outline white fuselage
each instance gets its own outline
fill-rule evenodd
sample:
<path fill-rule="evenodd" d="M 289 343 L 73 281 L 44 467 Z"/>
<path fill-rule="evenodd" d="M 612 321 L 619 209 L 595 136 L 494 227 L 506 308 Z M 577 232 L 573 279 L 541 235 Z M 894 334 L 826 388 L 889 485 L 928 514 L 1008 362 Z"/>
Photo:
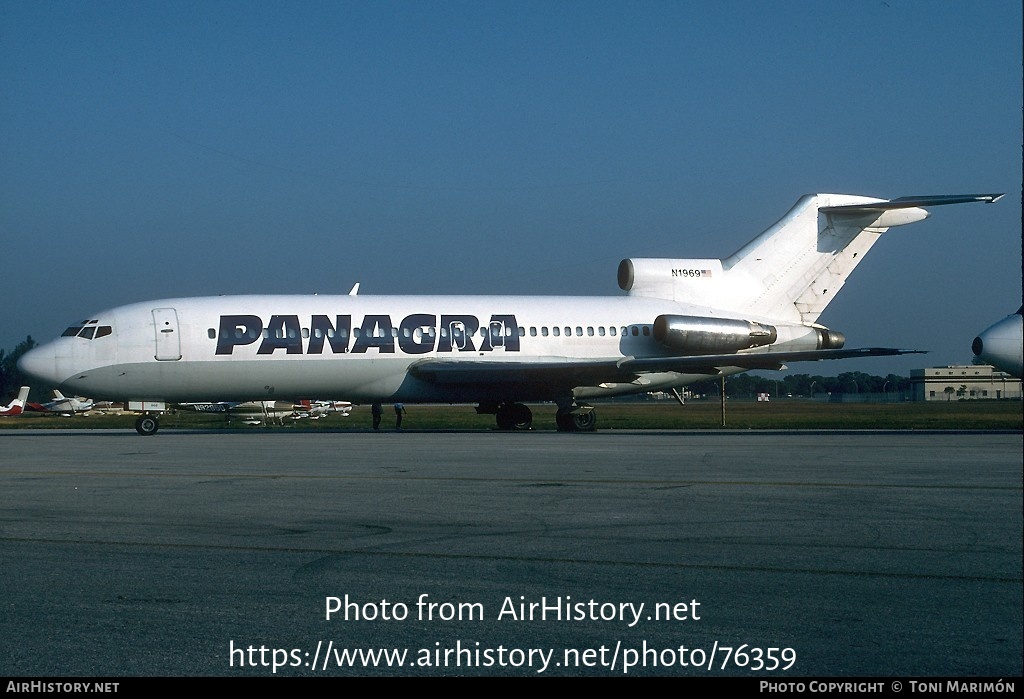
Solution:
<path fill-rule="evenodd" d="M 202 401 L 337 396 L 357 402 L 380 400 L 458 402 L 494 399 L 495 386 L 479 380 L 465 384 L 436 384 L 409 375 L 410 366 L 427 359 L 569 363 L 582 359 L 669 356 L 673 352 L 656 342 L 650 329 L 658 314 L 686 312 L 715 317 L 713 309 L 687 307 L 671 301 L 633 297 L 393 296 L 240 296 L 168 299 L 124 306 L 93 315 L 92 326 L 110 329 L 92 337 L 64 336 L 34 350 L 23 366 L 34 375 L 51 377 L 61 388 L 97 398 L 116 400 Z M 640 382 L 573 387 L 575 397 L 595 397 L 654 390 L 687 384 L 704 376 L 665 372 L 646 374 Z M 554 400 L 545 386 L 527 382 L 500 400 Z"/>

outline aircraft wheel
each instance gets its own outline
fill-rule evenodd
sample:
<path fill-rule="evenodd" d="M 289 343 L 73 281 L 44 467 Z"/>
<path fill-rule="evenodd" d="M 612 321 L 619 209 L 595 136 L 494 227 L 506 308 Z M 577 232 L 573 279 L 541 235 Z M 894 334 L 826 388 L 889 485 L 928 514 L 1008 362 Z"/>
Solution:
<path fill-rule="evenodd" d="M 525 404 L 517 403 L 512 406 L 512 412 L 514 420 L 514 428 L 518 430 L 529 430 L 532 426 L 532 412 Z"/>
<path fill-rule="evenodd" d="M 155 434 L 159 428 L 159 424 L 157 418 L 151 415 L 144 415 L 135 420 L 135 429 L 140 435 L 147 436 Z"/>
<path fill-rule="evenodd" d="M 574 413 L 570 415 L 574 431 L 594 431 L 596 428 L 596 411 L 590 409 L 589 411 Z"/>
<path fill-rule="evenodd" d="M 499 430 L 512 430 L 515 426 L 511 410 L 506 406 L 500 406 L 496 413 L 496 421 Z"/>
<path fill-rule="evenodd" d="M 563 411 L 556 412 L 556 424 L 559 431 L 567 431 L 571 432 L 584 431 L 594 431 L 596 428 L 596 411 L 592 409 L 578 412 Z"/>
<path fill-rule="evenodd" d="M 527 430 L 531 428 L 532 424 L 532 412 L 526 405 L 519 403 L 513 404 L 505 404 L 499 407 L 496 413 L 496 419 L 499 429 L 504 430 Z"/>

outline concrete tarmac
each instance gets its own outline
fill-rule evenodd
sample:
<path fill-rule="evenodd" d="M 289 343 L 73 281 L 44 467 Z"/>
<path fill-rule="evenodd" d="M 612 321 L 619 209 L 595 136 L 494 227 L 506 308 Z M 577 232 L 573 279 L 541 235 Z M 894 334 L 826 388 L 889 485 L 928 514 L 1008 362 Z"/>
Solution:
<path fill-rule="evenodd" d="M 841 676 L 1021 678 L 1022 672 L 1022 435 L 1016 434 L 858 432 L 336 433 L 282 431 L 161 433 L 149 438 L 122 431 L 0 432 L 0 676 L 27 676 L 678 675 L 775 677 Z"/>

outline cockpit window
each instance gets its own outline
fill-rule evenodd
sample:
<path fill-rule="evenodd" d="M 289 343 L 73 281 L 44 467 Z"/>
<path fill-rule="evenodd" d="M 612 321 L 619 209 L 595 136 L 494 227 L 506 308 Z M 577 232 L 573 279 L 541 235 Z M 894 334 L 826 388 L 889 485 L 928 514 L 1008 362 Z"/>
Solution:
<path fill-rule="evenodd" d="M 112 326 L 97 326 L 98 320 L 84 320 L 80 324 L 69 327 L 62 333 L 62 337 L 79 337 L 90 340 L 107 336 L 112 334 Z"/>

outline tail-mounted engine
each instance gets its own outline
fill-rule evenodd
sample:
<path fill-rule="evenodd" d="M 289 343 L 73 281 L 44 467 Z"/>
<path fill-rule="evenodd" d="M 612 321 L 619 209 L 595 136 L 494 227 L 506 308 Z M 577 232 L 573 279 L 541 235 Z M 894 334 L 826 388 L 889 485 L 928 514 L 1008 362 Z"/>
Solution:
<path fill-rule="evenodd" d="M 655 320 L 653 330 L 654 338 L 663 346 L 687 355 L 724 354 L 775 344 L 785 345 L 788 350 L 808 349 L 838 349 L 844 347 L 845 339 L 843 333 L 818 326 L 809 326 L 786 324 L 776 326 L 747 320 L 677 315 L 660 315 Z"/>
<path fill-rule="evenodd" d="M 844 334 L 838 331 L 832 330 L 822 327 L 813 328 L 817 336 L 817 345 L 814 349 L 841 349 L 845 344 L 845 338 Z"/>
<path fill-rule="evenodd" d="M 725 354 L 770 344 L 776 341 L 778 336 L 774 326 L 744 320 L 674 315 L 660 315 L 655 320 L 653 330 L 655 339 L 664 346 L 688 354 Z"/>
<path fill-rule="evenodd" d="M 631 295 L 672 300 L 685 300 L 689 303 L 719 307 L 724 297 L 729 297 L 730 287 L 723 288 L 721 281 L 724 277 L 721 260 L 707 259 L 683 259 L 633 258 L 622 260 L 618 266 L 617 279 L 619 287 Z"/>

